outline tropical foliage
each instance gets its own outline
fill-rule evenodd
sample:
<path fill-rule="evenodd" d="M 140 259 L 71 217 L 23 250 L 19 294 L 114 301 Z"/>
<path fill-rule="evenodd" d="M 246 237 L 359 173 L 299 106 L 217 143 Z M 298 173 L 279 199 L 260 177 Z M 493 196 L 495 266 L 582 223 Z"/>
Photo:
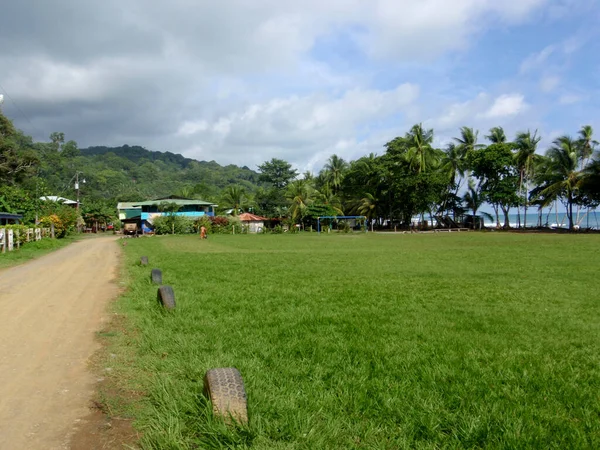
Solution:
<path fill-rule="evenodd" d="M 517 226 L 527 226 L 527 209 L 533 207 L 540 209 L 562 203 L 567 211 L 570 229 L 576 228 L 582 218 L 581 211 L 596 207 L 600 202 L 598 145 L 591 126 L 583 126 L 575 137 L 563 136 L 554 140 L 543 156 L 540 147 L 541 137 L 535 130 L 518 132 L 511 141 L 501 126 L 492 127 L 484 136 L 487 143 L 479 139 L 480 131 L 466 126 L 460 127 L 455 138 L 442 148 L 437 148 L 434 130 L 419 123 L 405 133 L 386 142 L 382 155 L 371 154 L 348 162 L 338 155 L 331 155 L 320 172 L 299 174 L 286 160 L 274 158 L 259 165 L 256 172 L 247 167 L 221 166 L 215 162 L 196 161 L 170 152 L 153 152 L 137 146 L 79 148 L 76 142 L 67 140 L 63 133 L 52 133 L 48 142 L 35 142 L 14 127 L 9 119 L 0 114 L 0 210 L 23 214 L 26 222 L 40 221 L 43 206 L 39 196 L 56 195 L 81 199 L 80 217 L 87 223 L 106 223 L 116 220 L 116 203 L 120 201 L 137 201 L 174 195 L 219 203 L 219 212 L 239 213 L 245 211 L 269 217 L 288 220 L 306 227 L 323 215 L 359 215 L 367 217 L 370 227 L 408 227 L 415 217 L 434 223 L 447 215 L 455 220 L 483 214 L 480 209 L 487 205 L 494 210 L 497 225 L 509 226 L 509 213 L 518 212 Z M 80 190 L 75 191 L 75 173 L 81 176 Z"/>

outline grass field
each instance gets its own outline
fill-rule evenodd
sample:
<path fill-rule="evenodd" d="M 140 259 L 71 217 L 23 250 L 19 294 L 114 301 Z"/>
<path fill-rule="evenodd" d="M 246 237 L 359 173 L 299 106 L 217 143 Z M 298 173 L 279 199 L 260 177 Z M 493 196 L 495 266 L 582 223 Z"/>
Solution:
<path fill-rule="evenodd" d="M 114 391 L 104 399 L 109 410 L 134 414 L 144 448 L 161 449 L 214 448 L 295 449 L 504 448 L 600 448 L 600 236 L 456 233 L 440 235 L 305 235 L 211 236 L 206 242 L 192 236 L 128 239 L 123 269 L 126 291 L 115 307 L 126 318 L 106 333 L 108 375 L 123 395 L 135 400 L 125 408 Z M 207 368 L 237 366 L 245 379 L 251 421 L 247 427 L 229 428 L 211 417 L 201 382 Z M 167 314 L 158 306 L 149 275 L 152 267 L 163 269 L 163 282 L 175 288 L 177 310 Z M 149 267 L 138 266 L 140 255 L 149 255 Z"/>

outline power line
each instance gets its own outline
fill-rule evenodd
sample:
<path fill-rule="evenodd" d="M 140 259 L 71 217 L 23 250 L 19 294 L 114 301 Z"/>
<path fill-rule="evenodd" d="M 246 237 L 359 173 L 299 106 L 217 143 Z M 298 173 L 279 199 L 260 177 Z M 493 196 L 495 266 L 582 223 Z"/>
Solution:
<path fill-rule="evenodd" d="M 7 90 L 3 87 L 1 83 L 0 84 L 0 88 L 9 99 L 22 116 L 31 126 L 35 132 L 41 136 L 42 132 L 34 126 L 32 122 L 25 112 L 21 109 L 10 95 Z"/>

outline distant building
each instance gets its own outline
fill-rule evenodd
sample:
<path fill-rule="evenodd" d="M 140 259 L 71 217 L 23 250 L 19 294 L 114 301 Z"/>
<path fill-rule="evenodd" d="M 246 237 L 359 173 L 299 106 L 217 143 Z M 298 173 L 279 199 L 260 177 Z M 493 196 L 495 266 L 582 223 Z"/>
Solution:
<path fill-rule="evenodd" d="M 123 220 L 136 218 L 141 216 L 142 208 L 139 206 L 133 206 L 136 202 L 119 202 L 117 205 L 119 220 L 123 221 Z"/>
<path fill-rule="evenodd" d="M 41 199 L 39 200 L 46 201 L 55 202 L 74 207 L 77 207 L 77 201 L 74 201 L 63 197 L 57 196 L 44 196 L 39 198 Z M 80 204 L 81 206 L 81 201 Z"/>
<path fill-rule="evenodd" d="M 0 226 L 5 225 L 18 224 L 22 218 L 24 216 L 17 214 L 13 214 L 2 212 L 0 212 Z"/>
<path fill-rule="evenodd" d="M 173 196 L 147 201 L 129 203 L 131 214 L 133 214 L 134 208 L 141 208 L 140 216 L 141 226 L 144 232 L 151 232 L 154 218 L 170 213 L 159 211 L 159 205 L 164 202 L 176 204 L 179 208 L 175 215 L 193 218 L 198 218 L 204 216 L 214 216 L 214 209 L 217 205 L 213 203 L 200 200 L 189 199 Z"/>
<path fill-rule="evenodd" d="M 238 216 L 242 224 L 247 226 L 250 233 L 257 233 L 262 232 L 265 225 L 264 222 L 270 219 L 249 213 L 243 213 Z"/>

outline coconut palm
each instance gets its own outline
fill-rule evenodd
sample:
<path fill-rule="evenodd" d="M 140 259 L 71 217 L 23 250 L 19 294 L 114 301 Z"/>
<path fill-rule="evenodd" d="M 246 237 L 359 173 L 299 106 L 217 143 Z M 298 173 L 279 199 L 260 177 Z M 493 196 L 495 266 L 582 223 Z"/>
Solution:
<path fill-rule="evenodd" d="M 583 170 L 589 159 L 594 153 L 596 147 L 600 143 L 593 139 L 593 128 L 589 125 L 585 125 L 580 129 L 579 133 L 579 138 L 577 142 L 578 146 L 580 162 L 581 163 L 580 167 L 582 171 Z"/>
<path fill-rule="evenodd" d="M 463 126 L 460 130 L 461 134 L 459 138 L 453 138 L 456 143 L 456 148 L 463 156 L 485 146 L 482 144 L 477 144 L 478 136 L 478 131 L 474 131 L 473 128 Z"/>
<path fill-rule="evenodd" d="M 247 196 L 244 188 L 237 186 L 228 186 L 223 193 L 222 199 L 223 205 L 227 208 L 232 209 L 232 213 L 235 217 L 244 204 L 245 204 L 247 200 Z"/>
<path fill-rule="evenodd" d="M 529 181 L 533 176 L 536 165 L 535 163 L 537 155 L 536 154 L 537 146 L 541 139 L 536 130 L 532 135 L 530 131 L 518 133 L 515 142 L 517 150 L 515 157 L 515 161 L 520 174 L 519 198 L 523 198 L 523 188 L 525 185 L 525 197 L 523 201 L 524 205 L 524 228 L 527 224 L 528 188 Z M 520 222 L 520 211 L 519 213 L 519 224 Z"/>
<path fill-rule="evenodd" d="M 375 220 L 379 217 L 378 206 L 378 201 L 371 193 L 366 193 L 364 197 L 359 200 L 357 207 L 357 212 L 362 215 L 366 217 L 370 222 L 371 226 L 371 231 L 373 232 Z"/>
<path fill-rule="evenodd" d="M 478 210 L 482 206 L 485 201 L 485 199 L 478 187 L 476 187 L 473 181 L 469 180 L 468 188 L 466 193 L 464 194 L 463 199 L 466 203 L 467 207 L 471 209 L 473 214 L 473 222 L 472 226 L 474 230 L 476 226 L 476 219 Z M 493 219 L 489 214 L 483 213 L 488 219 Z"/>
<path fill-rule="evenodd" d="M 485 136 L 485 138 L 491 142 L 492 144 L 505 143 L 507 139 L 504 131 L 502 127 L 494 127 L 489 130 L 490 134 Z"/>
<path fill-rule="evenodd" d="M 574 226 L 573 217 L 573 204 L 582 180 L 582 172 L 578 170 L 579 164 L 578 164 L 580 152 L 576 141 L 568 136 L 561 136 L 554 141 L 552 147 L 546 152 L 547 160 L 543 177 L 545 182 L 540 194 L 547 196 L 549 199 L 556 198 L 561 198 L 565 199 L 567 208 L 567 215 L 569 222 L 569 229 L 573 230 Z"/>
<path fill-rule="evenodd" d="M 288 184 L 286 191 L 286 197 L 290 203 L 289 211 L 292 220 L 297 221 L 303 219 L 306 208 L 312 203 L 314 190 L 311 184 L 307 180 L 299 179 Z"/>
<path fill-rule="evenodd" d="M 345 160 L 338 156 L 334 154 L 329 158 L 328 162 L 324 165 L 324 170 L 326 174 L 326 179 L 329 183 L 332 188 L 335 192 L 339 191 L 345 174 L 348 168 L 348 164 Z"/>
<path fill-rule="evenodd" d="M 412 169 L 419 173 L 424 172 L 437 165 L 437 153 L 432 146 L 434 134 L 432 129 L 424 129 L 421 123 L 412 127 L 411 131 L 406 134 L 403 143 L 406 147 L 406 159 Z"/>

